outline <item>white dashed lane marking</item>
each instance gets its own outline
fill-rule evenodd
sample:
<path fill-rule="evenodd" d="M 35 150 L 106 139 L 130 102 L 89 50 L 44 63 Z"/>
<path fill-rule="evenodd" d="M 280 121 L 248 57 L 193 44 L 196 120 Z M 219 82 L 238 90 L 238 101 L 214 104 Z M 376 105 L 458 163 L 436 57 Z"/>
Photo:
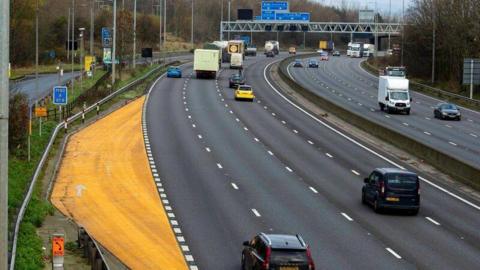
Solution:
<path fill-rule="evenodd" d="M 361 174 L 357 172 L 358 171 L 352 170 L 351 171 L 352 173 L 358 176 Z"/>
<path fill-rule="evenodd" d="M 287 167 L 285 167 L 287 171 L 292 172 L 294 171 L 290 168 L 288 167 Z"/>
<path fill-rule="evenodd" d="M 235 183 L 231 183 L 232 187 L 236 190 L 238 190 L 239 189 L 237 185 Z"/>
<path fill-rule="evenodd" d="M 345 213 L 342 212 L 341 215 L 345 217 L 348 221 L 353 221 L 353 219 Z"/>
<path fill-rule="evenodd" d="M 399 259 L 403 258 L 395 252 L 395 251 L 390 248 L 386 248 L 387 251 L 389 252 L 398 259 Z"/>
<path fill-rule="evenodd" d="M 220 169 L 223 169 L 222 165 L 219 163 L 217 163 L 217 167 Z"/>
<path fill-rule="evenodd" d="M 273 156 L 274 155 L 273 152 L 269 151 L 266 151 L 270 154 L 268 155 L 272 155 Z"/>
<path fill-rule="evenodd" d="M 425 217 L 427 220 L 438 226 L 440 225 L 440 223 L 429 217 Z"/>
<path fill-rule="evenodd" d="M 311 187 L 309 187 L 309 188 L 312 192 L 317 194 L 318 192 L 315 188 Z"/>
<path fill-rule="evenodd" d="M 432 134 L 426 131 L 423 133 L 430 136 Z"/>
<path fill-rule="evenodd" d="M 207 152 L 211 152 L 211 149 L 208 147 L 205 148 L 205 149 Z"/>
<path fill-rule="evenodd" d="M 251 209 L 255 216 L 260 217 L 261 217 L 260 213 L 255 209 Z"/>
<path fill-rule="evenodd" d="M 327 153 L 325 153 L 326 156 L 330 158 L 334 158 L 333 157 L 331 154 Z"/>
<path fill-rule="evenodd" d="M 450 141 L 449 144 L 454 145 L 452 146 L 457 146 L 457 144 L 453 142 Z"/>
<path fill-rule="evenodd" d="M 312 141 L 308 140 L 307 142 L 312 145 L 314 144 Z"/>

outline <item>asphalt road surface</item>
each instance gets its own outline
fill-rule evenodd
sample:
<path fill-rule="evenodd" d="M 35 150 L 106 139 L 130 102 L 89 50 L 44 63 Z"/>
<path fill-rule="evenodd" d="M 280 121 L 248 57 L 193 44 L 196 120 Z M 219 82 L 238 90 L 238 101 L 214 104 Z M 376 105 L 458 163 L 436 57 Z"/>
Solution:
<path fill-rule="evenodd" d="M 295 81 L 318 95 L 328 99 L 345 108 L 362 115 L 394 130 L 399 131 L 416 140 L 474 166 L 480 169 L 480 113 L 467 109 L 461 109 L 462 121 L 447 121 L 434 118 L 433 113 L 434 106 L 440 102 L 439 100 L 416 92 L 411 92 L 413 101 L 410 115 L 398 114 L 388 114 L 380 110 L 377 99 L 378 78 L 369 74 L 360 67 L 360 59 L 354 59 L 343 57 L 330 57 L 330 61 L 321 61 L 319 69 L 307 68 L 305 59 L 305 68 L 295 68 L 290 64 L 289 71 Z"/>
<path fill-rule="evenodd" d="M 146 109 L 146 119 L 150 143 L 156 166 L 171 205 L 193 256 L 200 269 L 240 269 L 242 242 L 260 232 L 273 233 L 300 233 L 311 247 L 314 260 L 318 269 L 477 269 L 480 264 L 480 204 L 467 197 L 471 205 L 422 181 L 422 207 L 417 217 L 398 213 L 376 214 L 368 207 L 361 204 L 361 189 L 364 179 L 375 167 L 392 167 L 395 162 L 409 169 L 414 170 L 376 149 L 362 144 L 353 137 L 323 123 L 291 104 L 271 87 L 264 72 L 269 63 L 280 59 L 261 56 L 246 59 L 246 82 L 254 87 L 256 102 L 238 102 L 233 99 L 233 90 L 228 88 L 228 77 L 233 71 L 224 68 L 216 80 L 200 80 L 191 75 L 191 65 L 183 66 L 184 79 L 162 78 L 153 88 Z"/>

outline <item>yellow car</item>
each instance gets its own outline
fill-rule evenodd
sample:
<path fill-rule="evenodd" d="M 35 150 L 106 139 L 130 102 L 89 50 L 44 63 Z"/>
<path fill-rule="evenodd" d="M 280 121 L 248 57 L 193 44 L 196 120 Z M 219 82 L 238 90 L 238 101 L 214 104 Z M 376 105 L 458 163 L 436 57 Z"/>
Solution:
<path fill-rule="evenodd" d="M 248 85 L 239 85 L 235 91 L 235 95 L 234 93 L 235 100 L 241 100 L 245 99 L 253 101 L 255 97 L 253 91 L 252 87 Z"/>

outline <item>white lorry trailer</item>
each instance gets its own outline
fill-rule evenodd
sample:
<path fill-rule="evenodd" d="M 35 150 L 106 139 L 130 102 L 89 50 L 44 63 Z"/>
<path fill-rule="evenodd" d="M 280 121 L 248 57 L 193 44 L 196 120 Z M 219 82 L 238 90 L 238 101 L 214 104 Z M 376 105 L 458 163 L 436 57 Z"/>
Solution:
<path fill-rule="evenodd" d="M 239 53 L 233 53 L 231 54 L 230 63 L 230 69 L 243 69 L 243 55 Z"/>
<path fill-rule="evenodd" d="M 220 68 L 220 50 L 202 49 L 196 49 L 194 52 L 194 66 L 193 68 L 196 74 L 197 78 L 216 78 L 217 73 Z"/>
<path fill-rule="evenodd" d="M 411 100 L 409 92 L 409 80 L 405 78 L 399 77 L 383 76 L 379 76 L 378 95 L 378 101 L 380 108 L 383 111 L 385 108 L 388 113 L 397 112 L 405 112 L 407 115 L 410 114 L 411 104 Z"/>

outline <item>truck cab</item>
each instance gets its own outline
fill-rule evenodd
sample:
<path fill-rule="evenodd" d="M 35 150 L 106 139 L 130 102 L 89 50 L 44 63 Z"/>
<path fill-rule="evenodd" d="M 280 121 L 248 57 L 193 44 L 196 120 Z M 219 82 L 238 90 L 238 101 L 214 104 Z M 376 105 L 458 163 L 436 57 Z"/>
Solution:
<path fill-rule="evenodd" d="M 385 108 L 388 113 L 399 112 L 403 112 L 408 115 L 410 114 L 411 104 L 411 98 L 409 92 L 409 80 L 405 78 L 399 77 L 383 76 L 379 76 L 378 97 L 378 101 L 380 108 L 383 111 Z"/>

